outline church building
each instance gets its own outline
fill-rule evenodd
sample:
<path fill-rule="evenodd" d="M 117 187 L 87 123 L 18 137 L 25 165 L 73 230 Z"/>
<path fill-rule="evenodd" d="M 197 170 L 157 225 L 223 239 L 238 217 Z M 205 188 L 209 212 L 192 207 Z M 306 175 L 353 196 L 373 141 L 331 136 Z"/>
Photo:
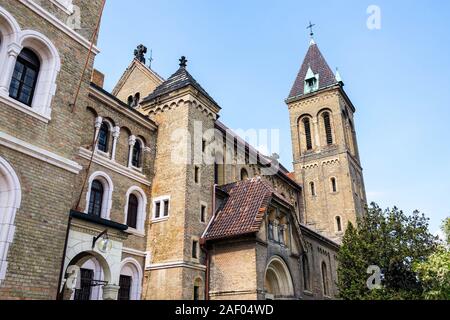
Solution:
<path fill-rule="evenodd" d="M 294 171 L 290 172 L 279 162 L 277 155 L 263 155 L 219 120 L 221 107 L 190 73 L 187 59 L 182 56 L 171 77 L 165 79 L 149 66 L 144 44 L 137 47 L 129 65 L 111 92 L 104 88 L 104 75 L 93 67 L 99 50 L 96 45 L 103 4 L 103 0 L 0 0 L 0 299 L 56 300 L 292 300 L 337 299 L 337 255 L 347 225 L 365 213 L 366 197 L 354 119 L 355 107 L 346 93 L 339 72 L 333 72 L 312 38 L 286 103 L 290 117 L 285 123 L 291 127 Z M 78 16 L 84 17 L 77 24 L 72 21 Z"/>

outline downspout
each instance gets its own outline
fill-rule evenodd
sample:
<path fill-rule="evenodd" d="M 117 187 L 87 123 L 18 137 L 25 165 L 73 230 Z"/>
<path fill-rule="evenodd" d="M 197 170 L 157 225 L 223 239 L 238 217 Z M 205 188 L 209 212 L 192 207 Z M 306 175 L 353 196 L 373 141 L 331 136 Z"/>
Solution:
<path fill-rule="evenodd" d="M 202 251 L 205 253 L 206 258 L 206 262 L 205 285 L 205 300 L 208 301 L 210 300 L 210 295 L 209 297 L 210 289 L 210 255 L 208 249 L 207 250 L 206 234 L 215 218 L 216 214 L 216 190 L 217 184 L 213 184 L 212 197 L 212 217 L 210 221 L 201 238 L 200 243 Z"/>
<path fill-rule="evenodd" d="M 61 266 L 58 284 L 57 289 L 57 293 L 56 300 L 63 300 L 63 294 L 64 290 L 63 289 L 62 284 L 64 273 L 64 267 L 67 250 L 69 237 L 70 230 L 72 219 L 72 217 L 70 213 L 69 214 L 68 224 L 67 227 L 66 234 L 63 252 Z"/>

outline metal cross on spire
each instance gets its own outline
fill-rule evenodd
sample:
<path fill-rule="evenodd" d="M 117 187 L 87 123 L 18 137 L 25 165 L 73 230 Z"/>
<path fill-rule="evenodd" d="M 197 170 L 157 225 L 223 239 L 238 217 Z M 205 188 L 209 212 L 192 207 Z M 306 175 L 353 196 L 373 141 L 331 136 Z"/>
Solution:
<path fill-rule="evenodd" d="M 313 24 L 312 23 L 310 20 L 309 25 L 307 28 L 308 29 L 310 29 L 310 35 L 312 39 L 314 35 L 313 28 L 313 27 L 317 25 Z"/>

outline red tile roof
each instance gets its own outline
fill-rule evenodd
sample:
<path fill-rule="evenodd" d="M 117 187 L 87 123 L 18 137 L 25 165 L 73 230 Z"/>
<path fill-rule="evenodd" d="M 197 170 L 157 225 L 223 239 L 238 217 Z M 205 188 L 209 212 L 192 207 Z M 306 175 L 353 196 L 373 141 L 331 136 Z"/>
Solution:
<path fill-rule="evenodd" d="M 283 198 L 267 183 L 259 177 L 248 180 L 239 182 L 221 187 L 229 196 L 224 206 L 215 217 L 205 234 L 205 240 L 215 240 L 249 234 L 258 232 L 264 219 L 265 214 L 273 196 L 275 196 L 283 202 Z"/>
<path fill-rule="evenodd" d="M 317 44 L 311 44 L 309 48 L 300 70 L 298 74 L 288 99 L 289 99 L 304 95 L 304 88 L 305 80 L 309 67 L 310 67 L 314 74 L 319 74 L 319 90 L 330 86 L 337 83 L 335 75 L 329 66 L 319 49 Z"/>

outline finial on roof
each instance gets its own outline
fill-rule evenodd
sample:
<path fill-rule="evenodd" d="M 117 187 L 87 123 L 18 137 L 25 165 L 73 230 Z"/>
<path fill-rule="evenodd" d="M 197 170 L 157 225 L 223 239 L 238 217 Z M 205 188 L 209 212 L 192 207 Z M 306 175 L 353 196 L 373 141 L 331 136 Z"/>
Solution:
<path fill-rule="evenodd" d="M 138 46 L 137 47 L 134 52 L 135 58 L 136 59 L 142 63 L 145 64 L 146 62 L 145 55 L 147 52 L 147 48 L 143 45 L 142 44 Z"/>
<path fill-rule="evenodd" d="M 188 61 L 185 56 L 183 56 L 179 59 L 180 63 L 181 64 L 179 64 L 181 68 L 185 68 L 187 67 L 187 63 Z"/>
<path fill-rule="evenodd" d="M 310 45 L 314 45 L 315 44 L 314 37 L 313 27 L 317 25 L 313 24 L 312 23 L 310 20 L 308 27 L 306 28 L 309 29 L 310 29 L 310 36 L 311 38 Z"/>

